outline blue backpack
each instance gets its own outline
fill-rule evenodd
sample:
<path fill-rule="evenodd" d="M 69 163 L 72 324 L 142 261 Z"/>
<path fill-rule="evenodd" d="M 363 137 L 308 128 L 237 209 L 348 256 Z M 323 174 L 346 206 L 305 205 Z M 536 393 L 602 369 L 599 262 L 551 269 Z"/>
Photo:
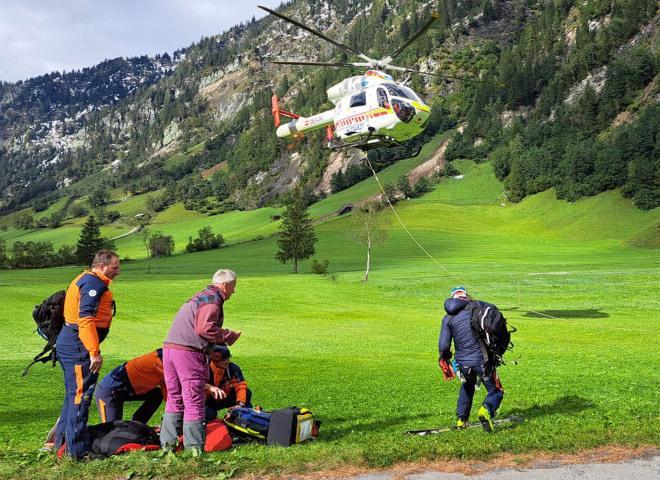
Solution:
<path fill-rule="evenodd" d="M 265 440 L 267 436 L 271 421 L 271 414 L 267 412 L 258 411 L 251 408 L 243 407 L 237 407 L 228 412 L 224 419 L 225 423 L 230 430 L 230 433 L 234 433 L 239 437 L 246 439 L 252 439 Z"/>

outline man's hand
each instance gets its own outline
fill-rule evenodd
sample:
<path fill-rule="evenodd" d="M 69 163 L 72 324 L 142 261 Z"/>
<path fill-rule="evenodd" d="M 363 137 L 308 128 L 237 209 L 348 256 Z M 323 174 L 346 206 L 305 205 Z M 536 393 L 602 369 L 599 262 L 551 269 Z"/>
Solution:
<path fill-rule="evenodd" d="M 455 372 L 454 372 L 452 364 L 448 361 L 440 357 L 439 361 L 439 365 L 443 372 L 444 378 L 446 380 L 452 380 L 457 377 L 456 376 Z"/>
<path fill-rule="evenodd" d="M 227 395 L 224 391 L 219 388 L 215 386 L 211 386 L 207 384 L 208 386 L 205 390 L 216 400 L 220 400 L 225 399 Z"/>
<path fill-rule="evenodd" d="M 91 356 L 90 359 L 90 371 L 95 374 L 99 373 L 101 369 L 103 363 L 103 359 L 101 353 L 100 355 L 100 352 L 98 356 Z"/>
<path fill-rule="evenodd" d="M 229 346 L 233 345 L 239 338 L 243 332 L 239 331 L 229 331 L 230 333 L 226 338 L 225 336 L 224 345 Z"/>

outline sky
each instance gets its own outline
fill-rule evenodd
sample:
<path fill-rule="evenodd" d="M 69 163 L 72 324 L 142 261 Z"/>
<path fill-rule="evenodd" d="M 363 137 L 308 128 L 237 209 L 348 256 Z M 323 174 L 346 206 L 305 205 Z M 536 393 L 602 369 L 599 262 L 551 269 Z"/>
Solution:
<path fill-rule="evenodd" d="M 275 10 L 283 0 L 0 0 L 0 81 L 16 82 L 56 71 L 69 71 L 93 66 L 107 59 L 169 53 L 197 42 L 202 38 L 222 33 L 235 25 L 264 17 L 268 13 L 257 8 L 259 4 Z"/>

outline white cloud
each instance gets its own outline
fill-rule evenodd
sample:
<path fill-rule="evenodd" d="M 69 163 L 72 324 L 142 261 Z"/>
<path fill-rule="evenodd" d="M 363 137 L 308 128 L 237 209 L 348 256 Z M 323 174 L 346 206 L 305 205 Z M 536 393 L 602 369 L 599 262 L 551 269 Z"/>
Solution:
<path fill-rule="evenodd" d="M 163 53 L 186 47 L 204 37 L 219 34 L 235 25 L 265 16 L 265 12 L 256 7 L 259 3 L 274 9 L 280 4 L 279 0 L 35 0 L 2 0 L 0 7 L 0 80 L 15 82 L 55 71 L 79 69 L 95 65 L 106 59 Z"/>

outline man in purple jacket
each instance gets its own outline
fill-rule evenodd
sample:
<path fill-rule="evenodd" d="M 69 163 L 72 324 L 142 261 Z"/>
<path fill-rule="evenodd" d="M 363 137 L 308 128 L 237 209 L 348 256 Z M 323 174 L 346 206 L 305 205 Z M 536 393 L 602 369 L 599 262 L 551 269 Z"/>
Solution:
<path fill-rule="evenodd" d="M 443 317 L 441 327 L 438 346 L 440 355 L 439 364 L 446 380 L 451 380 L 456 377 L 457 372 L 461 380 L 461 386 L 457 403 L 457 428 L 465 428 L 469 426 L 468 421 L 473 401 L 477 381 L 481 380 L 486 388 L 487 394 L 478 413 L 478 417 L 485 431 L 491 433 L 494 427 L 492 421 L 501 403 L 504 392 L 494 364 L 490 360 L 486 361 L 480 344 L 473 334 L 471 327 L 471 313 L 470 302 L 474 300 L 463 287 L 455 287 L 451 293 L 451 298 L 444 301 L 444 307 L 447 314 Z M 455 360 L 458 371 L 454 373 L 451 362 L 452 353 L 450 349 L 452 340 L 455 348 Z M 482 301 L 476 301 L 484 305 L 493 305 Z"/>
<path fill-rule="evenodd" d="M 180 309 L 175 316 L 167 337 L 163 344 L 163 367 L 168 396 L 161 425 L 160 438 L 163 449 L 175 449 L 179 436 L 183 433 L 184 448 L 197 450 L 203 452 L 206 439 L 205 410 L 205 394 L 204 387 L 208 379 L 208 359 L 216 344 L 231 345 L 239 338 L 242 332 L 223 329 L 223 303 L 229 299 L 233 293 L 236 283 L 236 273 L 230 270 L 220 269 L 214 275 L 211 284 L 188 300 Z"/>

